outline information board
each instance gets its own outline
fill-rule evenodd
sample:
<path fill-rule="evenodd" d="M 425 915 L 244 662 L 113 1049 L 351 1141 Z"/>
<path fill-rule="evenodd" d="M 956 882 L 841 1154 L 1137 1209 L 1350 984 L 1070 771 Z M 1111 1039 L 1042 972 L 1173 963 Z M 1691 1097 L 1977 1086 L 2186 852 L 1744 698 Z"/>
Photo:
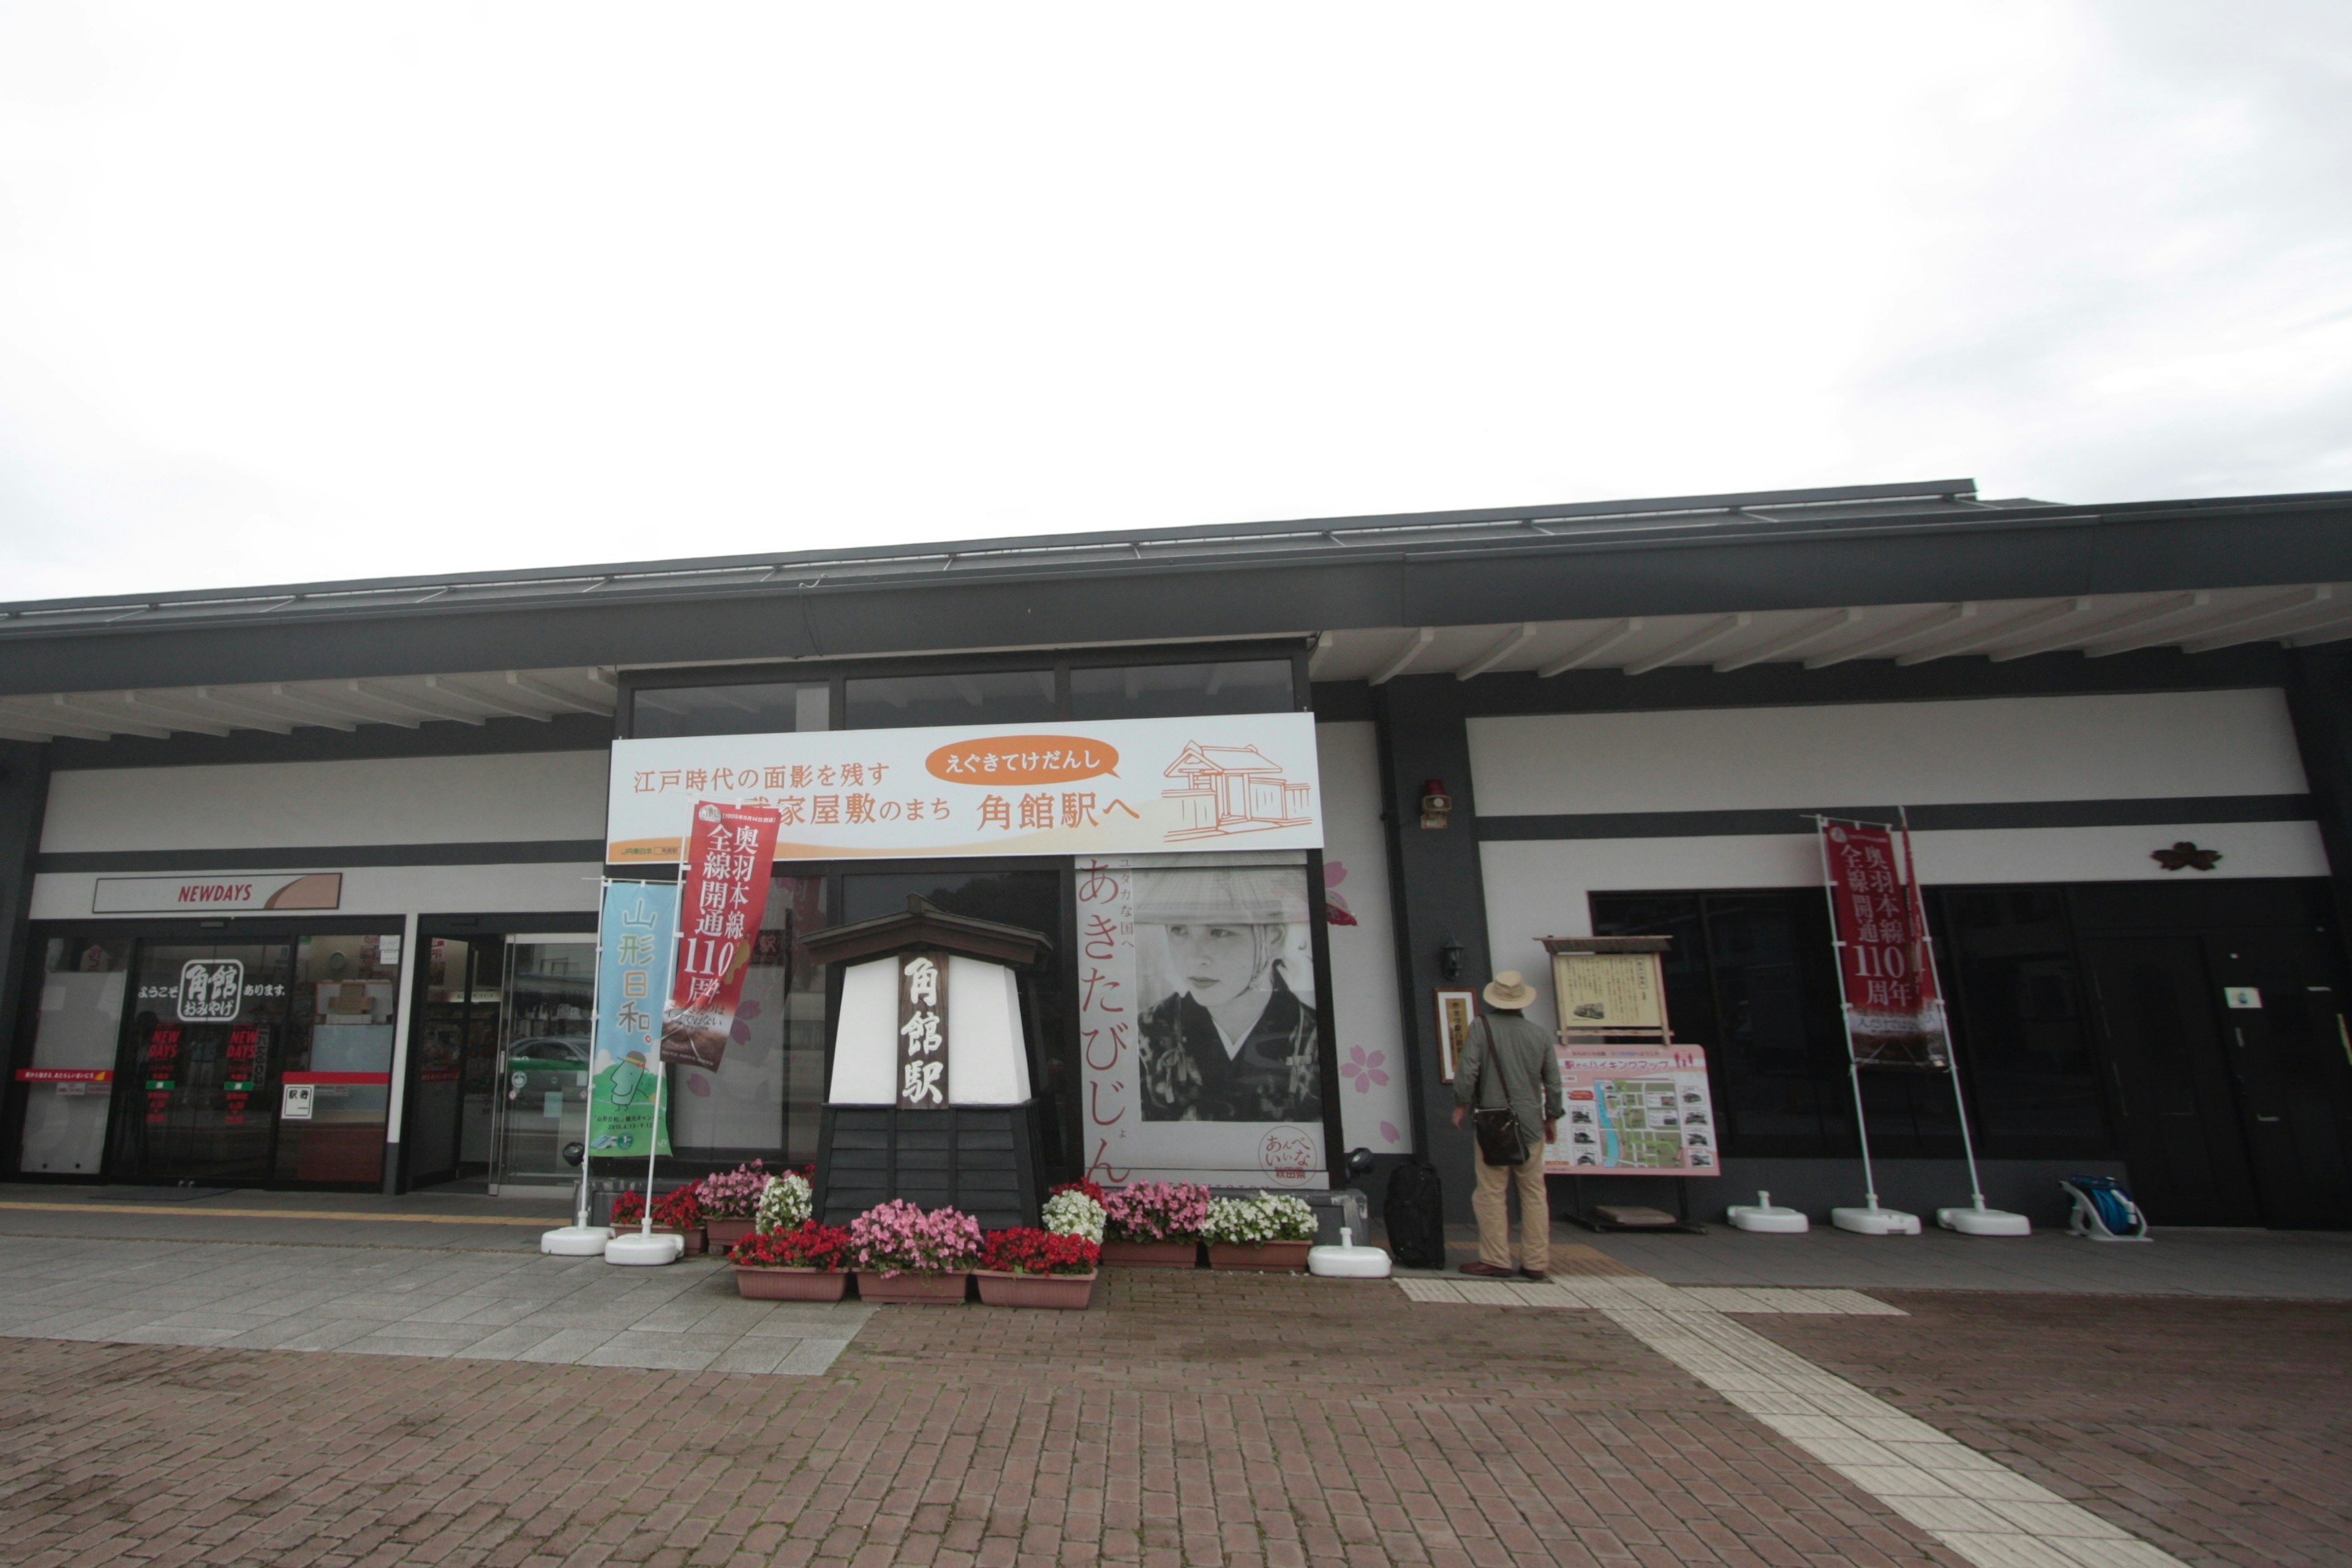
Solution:
<path fill-rule="evenodd" d="M 1641 1032 L 1664 1035 L 1665 1024 L 1660 982 L 1660 955 L 1648 952 L 1557 952 L 1551 956 L 1560 1028 L 1579 1032 Z"/>
<path fill-rule="evenodd" d="M 1559 1047 L 1566 1114 L 1559 1125 L 1559 1140 L 1544 1150 L 1547 1173 L 1705 1176 L 1718 1175 L 1718 1136 L 1709 1091 L 1704 1048 L 1690 1045 L 1630 1045 Z"/>

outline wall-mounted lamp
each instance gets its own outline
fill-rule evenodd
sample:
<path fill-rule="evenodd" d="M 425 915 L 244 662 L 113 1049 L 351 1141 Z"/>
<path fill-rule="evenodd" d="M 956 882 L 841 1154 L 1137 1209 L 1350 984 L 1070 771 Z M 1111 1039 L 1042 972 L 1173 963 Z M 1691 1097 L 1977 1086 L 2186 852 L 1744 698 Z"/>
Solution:
<path fill-rule="evenodd" d="M 1421 826 L 1425 829 L 1444 829 L 1454 805 L 1443 779 L 1431 779 L 1424 782 L 1421 802 Z"/>
<path fill-rule="evenodd" d="M 1438 950 L 1438 965 L 1441 977 L 1448 981 L 1457 981 L 1462 978 L 1464 969 L 1465 949 L 1459 942 L 1448 939 Z"/>

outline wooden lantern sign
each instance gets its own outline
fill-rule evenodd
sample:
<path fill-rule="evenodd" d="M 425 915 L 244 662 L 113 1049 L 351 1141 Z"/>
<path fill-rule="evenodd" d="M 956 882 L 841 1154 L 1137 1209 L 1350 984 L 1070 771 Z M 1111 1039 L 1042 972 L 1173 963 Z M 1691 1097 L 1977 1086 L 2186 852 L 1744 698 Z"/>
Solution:
<path fill-rule="evenodd" d="M 820 1124 L 817 1216 L 835 1225 L 890 1198 L 962 1209 L 989 1228 L 1036 1224 L 1040 1199 L 1036 1152 L 1042 1138 L 1020 996 L 1020 972 L 1036 966 L 1051 950 L 1050 939 L 1034 931 L 948 913 L 915 896 L 904 912 L 824 931 L 803 939 L 803 950 L 817 962 L 844 965 L 828 1099 Z"/>

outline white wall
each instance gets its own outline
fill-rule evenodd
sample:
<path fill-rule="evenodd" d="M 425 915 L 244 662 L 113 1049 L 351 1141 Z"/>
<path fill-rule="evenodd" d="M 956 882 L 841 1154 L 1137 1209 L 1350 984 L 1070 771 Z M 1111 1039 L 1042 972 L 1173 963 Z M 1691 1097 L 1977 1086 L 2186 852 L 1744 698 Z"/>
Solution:
<path fill-rule="evenodd" d="M 608 752 L 599 751 L 61 772 L 52 774 L 41 847 L 45 853 L 567 839 L 602 841 Z"/>
<path fill-rule="evenodd" d="M 1414 1148 L 1401 1018 L 1375 729 L 1370 722 L 1318 724 L 1318 760 L 1326 821 L 1325 873 L 1329 890 L 1357 922 L 1344 925 L 1335 918 L 1328 927 L 1343 1133 L 1348 1148 L 1365 1147 L 1378 1153 L 1407 1153 Z"/>
<path fill-rule="evenodd" d="M 448 866 L 341 868 L 326 862 L 302 869 L 341 870 L 343 879 L 340 914 L 399 914 L 408 912 L 459 914 L 596 912 L 602 865 L 593 861 Z M 89 919 L 99 873 L 44 873 L 35 878 L 30 918 L 37 920 Z M 194 919 L 211 911 L 198 910 L 184 918 Z M 168 914 L 135 918 L 176 918 Z"/>
<path fill-rule="evenodd" d="M 1486 816 L 2068 800 L 2304 793 L 2307 789 L 2283 694 L 2274 689 L 2235 690 L 1621 713 L 1584 713 L 1475 719 L 1467 723 L 1478 811 Z"/>
<path fill-rule="evenodd" d="M 1476 802 L 1483 816 L 1784 808 L 2305 793 L 2306 786 L 2282 695 L 2273 689 L 1473 720 L 1469 724 Z M 1590 935 L 1592 892 L 1821 887 L 1822 874 L 1815 838 L 1802 834 L 1505 841 L 1480 847 L 1495 967 L 1519 969 L 1546 994 L 1535 1012 L 1549 1018 L 1549 963 L 1540 937 Z M 2329 867 L 2313 822 L 2183 823 L 2149 826 L 1917 832 L 1918 874 L 1929 885 L 2327 876 Z M 2224 853 L 2215 873 L 2164 872 L 2148 852 L 2186 838 Z"/>

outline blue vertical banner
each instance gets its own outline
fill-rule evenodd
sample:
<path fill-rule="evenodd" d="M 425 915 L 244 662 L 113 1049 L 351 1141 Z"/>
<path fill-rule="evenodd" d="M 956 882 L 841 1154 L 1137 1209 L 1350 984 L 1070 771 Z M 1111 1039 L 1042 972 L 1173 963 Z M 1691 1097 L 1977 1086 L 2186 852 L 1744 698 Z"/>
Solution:
<path fill-rule="evenodd" d="M 658 1154 L 671 1152 L 667 1127 L 655 1128 L 655 1110 L 659 1034 L 676 921 L 677 889 L 675 884 L 615 881 L 605 884 L 600 917 L 596 1003 L 592 1065 L 593 1090 L 588 1144 L 591 1154 L 608 1157 L 645 1156 L 647 1137 L 658 1136 Z"/>

